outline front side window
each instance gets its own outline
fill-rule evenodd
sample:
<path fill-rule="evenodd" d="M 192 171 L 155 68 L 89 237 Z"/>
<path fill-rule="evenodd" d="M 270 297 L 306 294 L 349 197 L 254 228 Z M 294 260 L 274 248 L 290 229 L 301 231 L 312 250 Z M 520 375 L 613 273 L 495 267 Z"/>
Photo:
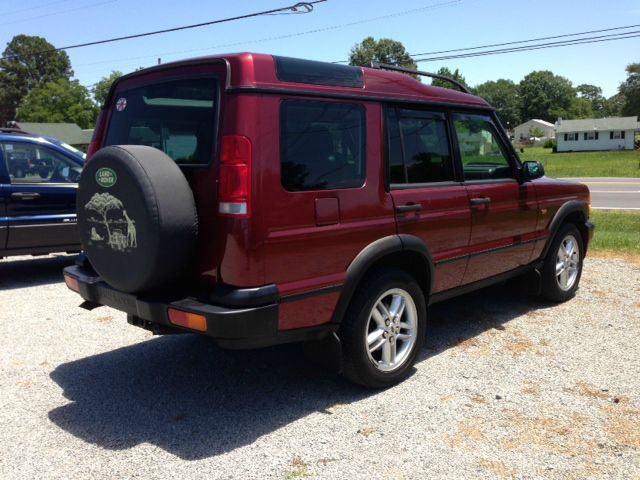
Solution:
<path fill-rule="evenodd" d="M 365 111 L 362 106 L 354 104 L 342 104 L 330 102 L 314 102 L 287 100 L 282 103 L 281 112 L 281 183 L 288 192 L 352 188 L 360 187 L 364 184 L 366 163 L 365 156 Z"/>
<path fill-rule="evenodd" d="M 204 77 L 165 81 L 118 92 L 112 101 L 110 118 L 105 145 L 145 145 L 157 148 L 163 151 L 177 163 L 183 165 L 199 165 L 208 164 L 213 157 L 214 147 L 217 88 L 217 81 L 211 77 Z"/>
<path fill-rule="evenodd" d="M 447 132 L 446 119 L 443 113 L 414 110 L 392 110 L 387 116 L 389 149 L 388 147 L 390 184 L 412 184 L 445 182 L 454 180 L 454 173 Z"/>
<path fill-rule="evenodd" d="M 12 184 L 41 183 L 74 183 L 78 181 L 82 167 L 55 151 L 44 146 L 21 142 L 5 142 L 0 144 L 2 155 L 5 160 L 10 179 Z"/>
<path fill-rule="evenodd" d="M 478 115 L 454 114 L 454 121 L 465 180 L 479 180 L 513 178 L 513 173 L 508 159 L 508 155 L 498 137 L 492 121 L 489 117 Z"/>

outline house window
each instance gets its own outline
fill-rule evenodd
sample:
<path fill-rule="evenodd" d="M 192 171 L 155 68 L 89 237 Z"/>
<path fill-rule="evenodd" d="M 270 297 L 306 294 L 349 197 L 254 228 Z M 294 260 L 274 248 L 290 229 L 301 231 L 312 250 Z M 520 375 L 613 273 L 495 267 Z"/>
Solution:
<path fill-rule="evenodd" d="M 591 131 L 589 132 L 584 132 L 584 140 L 598 140 L 599 137 L 598 132 Z"/>
<path fill-rule="evenodd" d="M 578 139 L 578 133 L 565 133 L 564 137 L 565 141 L 577 141 Z"/>
<path fill-rule="evenodd" d="M 610 139 L 624 139 L 625 137 L 625 132 L 623 131 L 612 131 L 610 134 Z"/>

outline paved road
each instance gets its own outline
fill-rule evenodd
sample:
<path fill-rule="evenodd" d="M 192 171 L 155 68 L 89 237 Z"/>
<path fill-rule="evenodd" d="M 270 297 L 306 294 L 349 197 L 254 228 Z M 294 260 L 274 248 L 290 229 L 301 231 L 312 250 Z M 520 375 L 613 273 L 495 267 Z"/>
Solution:
<path fill-rule="evenodd" d="M 577 181 L 588 185 L 592 195 L 592 205 L 594 209 L 627 209 L 640 210 L 640 178 L 602 178 L 595 177 L 591 178 L 568 178 L 567 180 Z"/>

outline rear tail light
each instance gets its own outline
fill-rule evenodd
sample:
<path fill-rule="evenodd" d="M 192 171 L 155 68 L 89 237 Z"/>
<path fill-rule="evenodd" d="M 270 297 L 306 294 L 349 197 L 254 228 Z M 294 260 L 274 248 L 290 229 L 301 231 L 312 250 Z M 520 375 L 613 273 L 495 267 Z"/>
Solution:
<path fill-rule="evenodd" d="M 249 217 L 251 213 L 251 177 L 252 145 L 248 137 L 237 135 L 223 136 L 222 143 L 222 152 L 219 179 L 219 213 L 226 216 L 241 217 Z"/>
<path fill-rule="evenodd" d="M 79 283 L 77 279 L 77 278 L 71 276 L 64 273 L 63 277 L 66 284 L 68 288 L 76 292 L 79 292 Z"/>
<path fill-rule="evenodd" d="M 102 109 L 97 119 L 90 144 L 89 144 L 86 156 L 86 161 L 89 161 L 90 159 L 101 146 L 103 135 L 105 129 L 106 113 L 105 115 L 106 110 Z"/>

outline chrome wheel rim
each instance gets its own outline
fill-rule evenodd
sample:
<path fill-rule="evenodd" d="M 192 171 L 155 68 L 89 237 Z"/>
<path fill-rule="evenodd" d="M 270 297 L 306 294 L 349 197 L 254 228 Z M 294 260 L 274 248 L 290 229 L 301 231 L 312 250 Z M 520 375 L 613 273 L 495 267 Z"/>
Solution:
<path fill-rule="evenodd" d="M 579 246 L 576 238 L 572 235 L 567 235 L 560 244 L 557 252 L 556 261 L 556 280 L 560 289 L 567 291 L 571 289 L 574 285 L 578 275 L 580 255 Z"/>
<path fill-rule="evenodd" d="M 384 372 L 391 372 L 401 367 L 408 359 L 416 342 L 417 330 L 417 312 L 415 304 L 410 294 L 404 290 L 396 288 L 388 290 L 378 297 L 369 315 L 366 329 L 365 346 L 370 361 L 377 370 Z"/>

